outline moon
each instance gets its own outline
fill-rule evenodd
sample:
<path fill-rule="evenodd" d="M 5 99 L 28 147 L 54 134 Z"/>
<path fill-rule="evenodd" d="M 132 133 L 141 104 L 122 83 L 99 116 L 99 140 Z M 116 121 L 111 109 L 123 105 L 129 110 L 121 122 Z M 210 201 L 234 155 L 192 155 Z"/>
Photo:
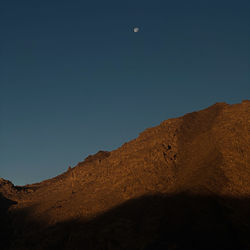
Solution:
<path fill-rule="evenodd" d="M 134 27 L 133 29 L 134 33 L 135 33 L 139 32 L 139 28 L 138 27 Z"/>

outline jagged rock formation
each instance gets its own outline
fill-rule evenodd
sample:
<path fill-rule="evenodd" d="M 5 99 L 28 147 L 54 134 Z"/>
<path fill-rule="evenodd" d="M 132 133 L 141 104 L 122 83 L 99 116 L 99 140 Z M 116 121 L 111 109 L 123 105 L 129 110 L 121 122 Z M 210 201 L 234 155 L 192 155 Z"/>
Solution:
<path fill-rule="evenodd" d="M 4 198 L 17 203 L 10 206 L 8 212 L 13 230 L 10 243 L 6 245 L 6 249 L 196 249 L 250 249 L 250 242 L 246 236 L 250 231 L 250 215 L 249 211 L 250 181 L 250 101 L 244 101 L 240 104 L 230 105 L 223 103 L 218 103 L 204 110 L 187 114 L 179 118 L 166 120 L 158 126 L 146 130 L 135 139 L 110 152 L 101 151 L 94 155 L 90 156 L 73 168 L 54 178 L 38 183 L 17 188 L 10 182 L 0 179 L 0 192 Z"/>

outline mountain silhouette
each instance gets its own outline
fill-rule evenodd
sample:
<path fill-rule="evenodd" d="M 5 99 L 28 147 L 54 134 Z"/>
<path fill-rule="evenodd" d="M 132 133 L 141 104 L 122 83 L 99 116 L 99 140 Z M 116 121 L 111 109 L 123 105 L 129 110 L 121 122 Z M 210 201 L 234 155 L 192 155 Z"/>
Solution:
<path fill-rule="evenodd" d="M 164 121 L 158 126 L 145 130 L 135 139 L 110 152 L 102 151 L 88 157 L 84 160 L 57 177 L 38 183 L 22 186 L 15 186 L 7 180 L 0 179 L 0 196 L 1 248 L 6 250 L 29 249 L 135 249 L 153 250 L 174 249 L 250 249 L 250 111 L 250 101 L 246 100 L 239 104 L 229 105 L 225 103 L 217 103 L 207 109 L 187 114 L 182 117 Z"/>

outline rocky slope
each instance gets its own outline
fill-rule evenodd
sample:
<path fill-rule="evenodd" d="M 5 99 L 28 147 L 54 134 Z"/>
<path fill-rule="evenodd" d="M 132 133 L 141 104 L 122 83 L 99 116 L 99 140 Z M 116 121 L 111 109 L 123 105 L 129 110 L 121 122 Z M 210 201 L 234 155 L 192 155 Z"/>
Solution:
<path fill-rule="evenodd" d="M 250 230 L 250 101 L 244 101 L 240 104 L 230 105 L 223 103 L 218 103 L 204 110 L 187 114 L 179 118 L 166 120 L 158 126 L 145 130 L 135 139 L 110 152 L 101 151 L 94 155 L 88 157 L 73 168 L 54 178 L 38 183 L 21 187 L 17 187 L 5 180 L 0 179 L 0 188 L 2 209 L 0 216 L 5 219 L 2 223 L 8 226 L 8 234 L 3 245 L 6 249 L 213 249 L 250 249 L 250 242 L 247 236 Z"/>

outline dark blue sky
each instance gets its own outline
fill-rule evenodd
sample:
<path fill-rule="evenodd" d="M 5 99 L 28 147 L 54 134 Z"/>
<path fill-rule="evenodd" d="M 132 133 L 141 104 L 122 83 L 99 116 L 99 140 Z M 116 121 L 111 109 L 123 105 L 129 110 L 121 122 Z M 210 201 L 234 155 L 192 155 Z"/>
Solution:
<path fill-rule="evenodd" d="M 163 120 L 207 107 L 216 102 L 236 103 L 250 97 L 250 0 L 196 0 L 186 0 L 170 1 L 166 0 L 86 1 L 43 0 L 39 1 L 1 0 L 0 7 L 0 177 L 8 179 L 19 185 L 36 182 L 57 175 L 98 150 L 111 150 L 136 137 L 144 129 L 158 124 Z M 135 25 L 141 29 L 137 34 L 132 31 Z"/>

